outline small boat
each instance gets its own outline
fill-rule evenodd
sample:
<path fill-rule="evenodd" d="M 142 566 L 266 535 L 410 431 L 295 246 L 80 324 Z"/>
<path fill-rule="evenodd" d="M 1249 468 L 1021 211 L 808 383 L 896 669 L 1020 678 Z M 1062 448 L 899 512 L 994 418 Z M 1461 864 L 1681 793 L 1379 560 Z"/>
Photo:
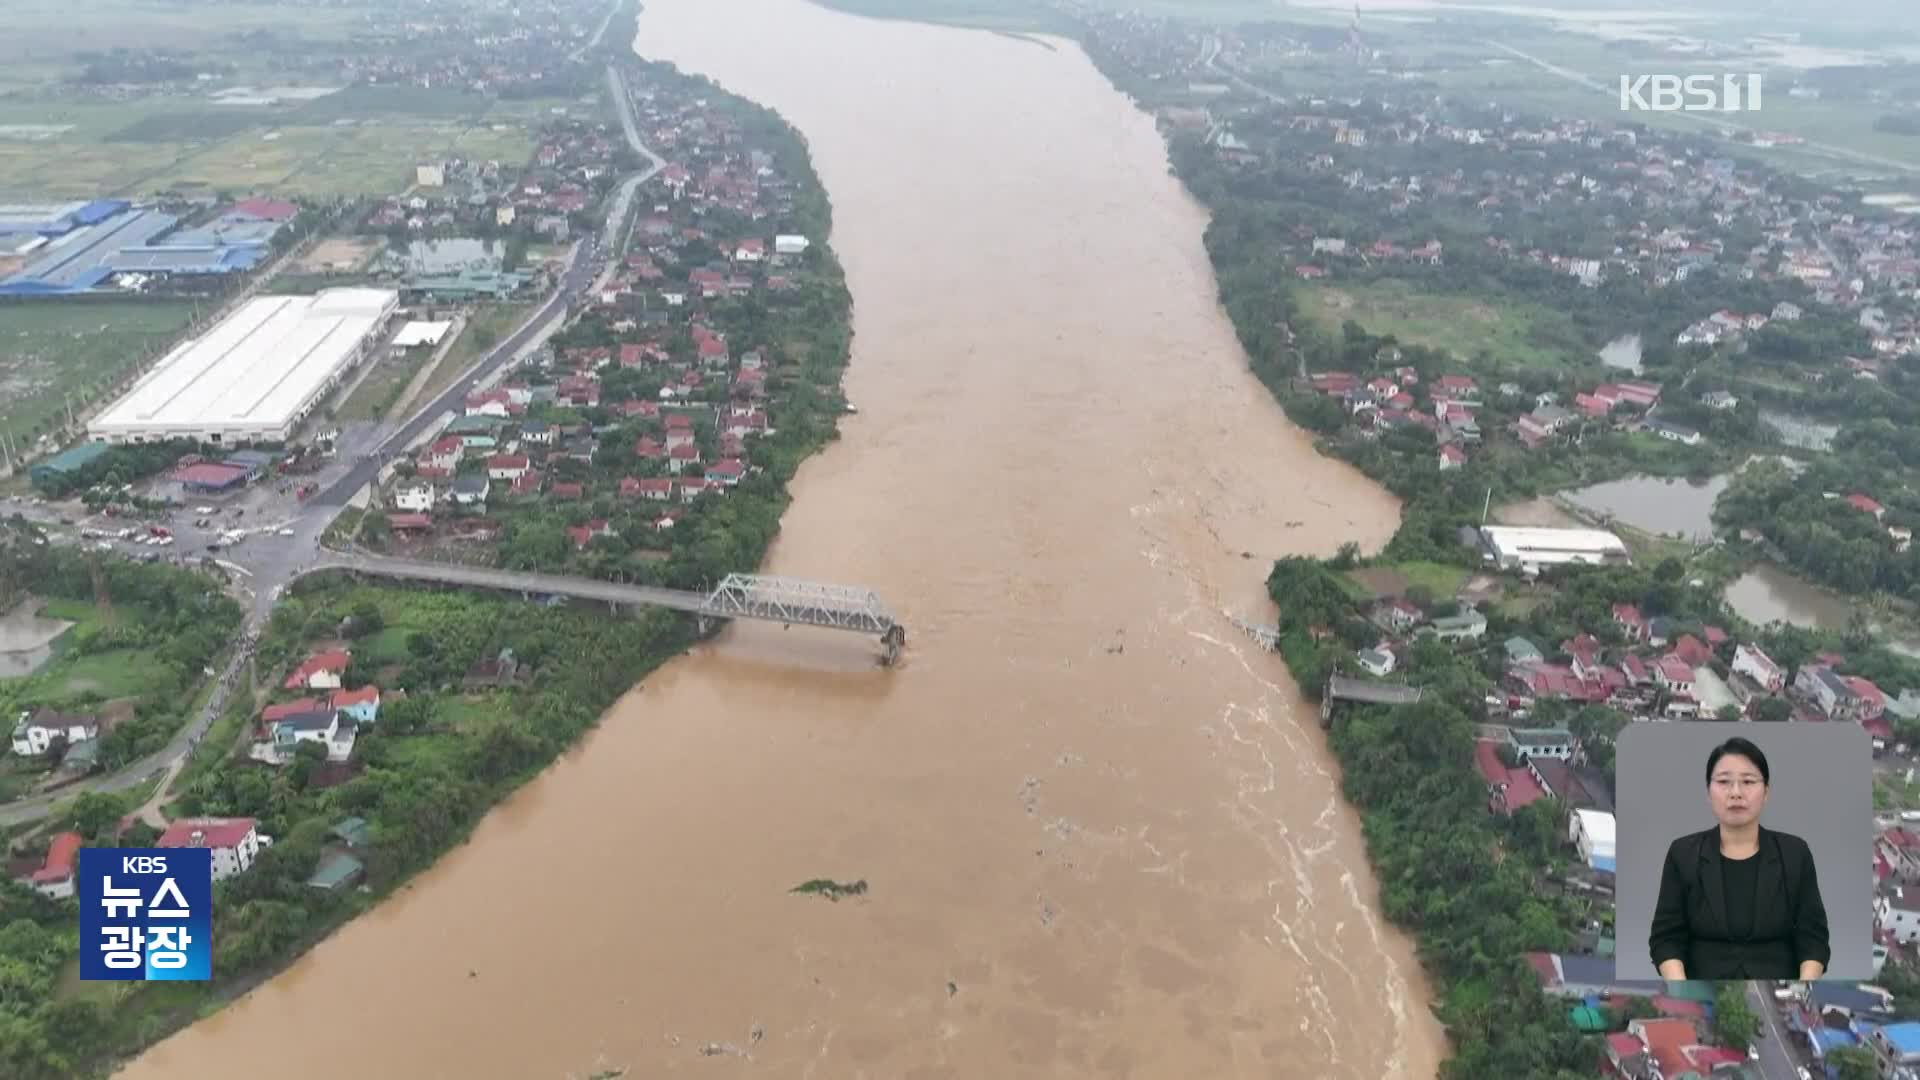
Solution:
<path fill-rule="evenodd" d="M 858 414 L 859 410 L 857 406 L 850 402 L 846 402 L 843 410 L 848 414 Z"/>

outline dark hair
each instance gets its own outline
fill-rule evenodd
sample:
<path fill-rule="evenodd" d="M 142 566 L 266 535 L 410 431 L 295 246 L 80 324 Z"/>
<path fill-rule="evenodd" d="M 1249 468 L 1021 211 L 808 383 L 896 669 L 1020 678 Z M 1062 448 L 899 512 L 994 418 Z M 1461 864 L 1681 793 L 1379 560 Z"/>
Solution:
<path fill-rule="evenodd" d="M 1706 781 L 1710 784 L 1714 768 L 1722 757 L 1729 755 L 1738 755 L 1748 759 L 1756 766 L 1762 777 L 1763 784 L 1770 783 L 1770 773 L 1767 758 L 1757 745 L 1745 738 L 1736 736 L 1728 739 L 1714 748 L 1709 755 L 1706 768 Z"/>

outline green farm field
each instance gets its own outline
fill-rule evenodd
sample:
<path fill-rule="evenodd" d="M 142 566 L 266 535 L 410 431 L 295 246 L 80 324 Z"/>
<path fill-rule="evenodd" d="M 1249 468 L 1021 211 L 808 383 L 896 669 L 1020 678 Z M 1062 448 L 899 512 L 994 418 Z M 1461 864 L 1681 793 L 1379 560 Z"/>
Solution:
<path fill-rule="evenodd" d="M 190 303 L 157 301 L 80 302 L 49 300 L 0 304 L 0 427 L 23 440 L 50 423 L 65 410 L 63 396 L 99 393 L 147 351 L 164 349 L 190 321 L 193 309 Z"/>
<path fill-rule="evenodd" d="M 1373 334 L 1391 334 L 1400 341 L 1448 350 L 1467 361 L 1485 349 L 1495 363 L 1513 366 L 1535 366 L 1592 357 L 1575 353 L 1578 331 L 1566 316 L 1542 305 L 1523 302 L 1490 303 L 1487 299 L 1425 291 L 1404 282 L 1388 280 L 1365 284 L 1313 285 L 1298 290 L 1302 314 L 1327 331 L 1337 334 L 1345 321 L 1352 320 Z"/>

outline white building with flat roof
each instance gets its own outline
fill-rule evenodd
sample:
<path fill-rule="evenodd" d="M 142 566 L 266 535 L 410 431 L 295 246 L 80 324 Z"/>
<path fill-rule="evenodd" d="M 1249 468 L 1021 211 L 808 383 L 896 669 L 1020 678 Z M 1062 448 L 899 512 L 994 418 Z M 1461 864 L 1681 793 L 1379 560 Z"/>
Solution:
<path fill-rule="evenodd" d="M 1625 544 L 1617 536 L 1603 530 L 1578 528 L 1484 526 L 1480 531 L 1491 559 L 1504 568 L 1532 568 L 1573 563 L 1597 565 L 1630 562 L 1630 554 Z"/>
<path fill-rule="evenodd" d="M 335 288 L 310 296 L 259 295 L 200 336 L 178 346 L 88 425 L 91 437 L 118 444 L 193 438 L 205 442 L 288 441 L 298 425 L 360 360 L 371 353 L 383 328 L 399 308 L 398 292 L 367 288 Z"/>

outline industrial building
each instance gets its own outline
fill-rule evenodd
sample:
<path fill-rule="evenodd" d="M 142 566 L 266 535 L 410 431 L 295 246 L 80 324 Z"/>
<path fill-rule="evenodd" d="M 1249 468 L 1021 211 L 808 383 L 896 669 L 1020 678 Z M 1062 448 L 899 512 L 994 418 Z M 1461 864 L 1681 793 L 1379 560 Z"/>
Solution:
<path fill-rule="evenodd" d="M 166 275 L 223 274 L 250 270 L 269 254 L 273 237 L 299 212 L 295 205 L 274 200 L 254 199 L 230 206 L 208 225 L 180 230 L 178 217 L 114 200 L 66 204 L 0 205 L 0 296 L 60 296 L 97 291 L 117 274 Z"/>
<path fill-rule="evenodd" d="M 1479 530 L 1489 560 L 1505 568 L 1529 569 L 1574 563 L 1596 565 L 1629 562 L 1630 554 L 1625 544 L 1611 533 L 1597 529 L 1485 526 Z"/>
<path fill-rule="evenodd" d="M 29 477 L 36 486 L 43 486 L 72 477 L 108 451 L 109 447 L 105 443 L 93 442 L 84 442 L 42 461 L 33 464 L 29 469 Z"/>
<path fill-rule="evenodd" d="M 359 361 L 376 349 L 380 334 L 399 307 L 399 294 L 386 290 L 340 287 L 309 296 L 262 296 L 252 299 L 201 337 L 180 344 L 88 426 L 92 437 L 112 443 L 146 442 L 185 437 L 211 443 L 288 441 L 298 425 Z"/>

